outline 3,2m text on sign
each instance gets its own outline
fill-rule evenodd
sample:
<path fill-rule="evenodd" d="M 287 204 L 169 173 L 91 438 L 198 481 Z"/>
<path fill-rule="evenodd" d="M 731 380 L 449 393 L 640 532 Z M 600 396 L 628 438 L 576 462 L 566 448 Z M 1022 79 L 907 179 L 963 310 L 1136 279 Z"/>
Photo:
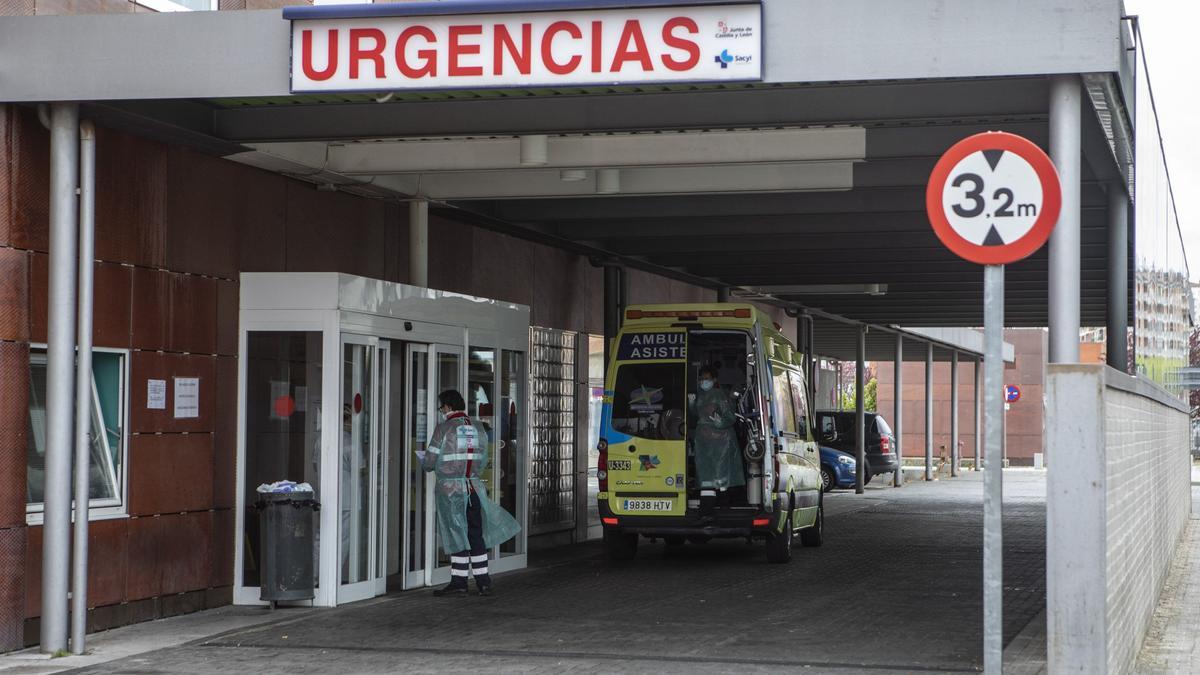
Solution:
<path fill-rule="evenodd" d="M 509 14 L 305 19 L 292 20 L 292 90 L 296 92 L 534 86 L 666 82 L 759 80 L 762 72 L 761 9 L 759 5 L 732 5 Z"/>

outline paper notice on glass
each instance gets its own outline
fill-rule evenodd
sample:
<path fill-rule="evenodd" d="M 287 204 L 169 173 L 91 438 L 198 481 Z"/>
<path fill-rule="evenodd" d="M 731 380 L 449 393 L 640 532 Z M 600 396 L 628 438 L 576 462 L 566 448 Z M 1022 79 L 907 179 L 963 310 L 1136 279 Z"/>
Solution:
<path fill-rule="evenodd" d="M 147 409 L 162 410 L 166 410 L 167 388 L 167 384 L 165 380 L 157 379 L 147 379 Z"/>
<path fill-rule="evenodd" d="M 297 386 L 294 388 L 295 410 L 297 412 L 306 412 L 307 408 L 307 386 Z"/>
<path fill-rule="evenodd" d="M 178 419 L 199 418 L 199 378 L 187 378 L 175 377 L 174 382 L 174 418 Z"/>
<path fill-rule="evenodd" d="M 424 462 L 427 452 L 423 450 L 416 450 L 415 453 L 419 461 Z"/>

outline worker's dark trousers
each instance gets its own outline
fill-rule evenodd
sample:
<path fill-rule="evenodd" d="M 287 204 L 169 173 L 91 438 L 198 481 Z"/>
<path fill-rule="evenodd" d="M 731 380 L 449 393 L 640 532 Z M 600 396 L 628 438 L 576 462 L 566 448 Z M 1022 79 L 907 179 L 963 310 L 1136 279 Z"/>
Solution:
<path fill-rule="evenodd" d="M 491 586 L 488 564 L 488 553 L 484 543 L 482 521 L 482 510 L 479 495 L 473 492 L 469 496 L 467 512 L 468 540 L 471 548 L 451 555 L 451 587 L 466 588 L 469 575 L 474 575 L 477 588 L 486 588 Z"/>

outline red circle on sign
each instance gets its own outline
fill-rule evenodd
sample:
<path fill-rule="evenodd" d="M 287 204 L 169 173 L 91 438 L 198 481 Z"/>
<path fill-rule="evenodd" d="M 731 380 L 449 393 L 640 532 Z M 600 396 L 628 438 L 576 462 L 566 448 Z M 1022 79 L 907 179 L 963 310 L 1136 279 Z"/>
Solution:
<path fill-rule="evenodd" d="M 1014 403 L 1019 401 L 1021 397 L 1021 391 L 1019 387 L 1015 385 L 1006 385 L 1005 390 L 1005 399 L 1007 403 Z"/>
<path fill-rule="evenodd" d="M 362 397 L 360 393 L 355 393 L 353 401 L 353 407 L 355 414 L 361 413 L 363 405 L 362 401 Z"/>
<path fill-rule="evenodd" d="M 945 246 L 961 258 L 983 265 L 1001 265 L 1015 262 L 1029 256 L 1043 246 L 1057 222 L 1061 210 L 1062 192 L 1058 174 L 1050 158 L 1036 145 L 1023 137 L 1005 132 L 984 132 L 964 139 L 953 146 L 939 159 L 928 181 L 926 197 L 927 212 L 935 233 Z M 974 153 L 992 150 L 1012 152 L 1026 161 L 1037 175 L 1043 194 L 1041 210 L 1029 231 L 1014 242 L 997 245 L 980 245 L 967 240 L 954 229 L 946 215 L 943 204 L 943 193 L 951 172 L 961 161 Z"/>
<path fill-rule="evenodd" d="M 295 403 L 293 398 L 289 395 L 283 395 L 274 400 L 273 407 L 274 412 L 277 417 L 286 418 L 291 416 L 295 410 Z"/>

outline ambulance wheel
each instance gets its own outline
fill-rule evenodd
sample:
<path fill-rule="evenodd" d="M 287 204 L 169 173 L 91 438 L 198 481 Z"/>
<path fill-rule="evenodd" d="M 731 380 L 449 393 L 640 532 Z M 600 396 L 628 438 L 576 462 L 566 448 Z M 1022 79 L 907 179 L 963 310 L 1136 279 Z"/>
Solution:
<path fill-rule="evenodd" d="M 624 561 L 633 559 L 636 555 L 638 544 L 638 534 L 628 534 L 606 529 L 603 534 L 604 547 L 609 558 L 615 561 Z"/>
<path fill-rule="evenodd" d="M 790 562 L 792 555 L 793 535 L 793 526 L 791 514 L 789 513 L 782 532 L 772 533 L 767 540 L 767 559 L 769 563 L 780 564 Z"/>
<path fill-rule="evenodd" d="M 823 521 L 824 517 L 823 504 L 823 496 L 819 496 L 818 501 L 818 510 L 815 522 L 812 526 L 801 531 L 800 536 L 802 545 L 806 547 L 818 547 L 822 545 L 823 541 Z"/>

